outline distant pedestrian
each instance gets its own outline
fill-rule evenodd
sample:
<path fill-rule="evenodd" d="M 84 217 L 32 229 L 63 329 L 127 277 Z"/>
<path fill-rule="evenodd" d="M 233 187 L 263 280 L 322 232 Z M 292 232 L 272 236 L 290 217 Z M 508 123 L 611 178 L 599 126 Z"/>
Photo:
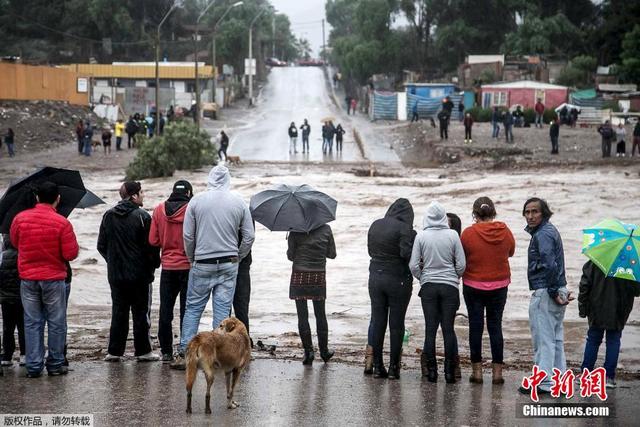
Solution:
<path fill-rule="evenodd" d="M 329 142 L 328 153 L 332 153 L 333 144 L 333 140 L 336 135 L 336 128 L 333 123 L 332 121 L 329 121 Z"/>
<path fill-rule="evenodd" d="M 76 125 L 76 126 L 75 130 L 77 139 L 78 147 L 78 152 L 79 154 L 83 154 L 84 148 L 84 122 L 80 119 Z"/>
<path fill-rule="evenodd" d="M 15 155 L 14 148 L 15 138 L 15 134 L 12 128 L 8 128 L 7 132 L 4 138 L 4 143 L 6 144 L 9 157 L 14 157 Z"/>
<path fill-rule="evenodd" d="M 465 132 L 464 141 L 466 143 L 472 143 L 472 129 L 474 122 L 473 118 L 470 113 L 466 113 L 463 123 Z"/>
<path fill-rule="evenodd" d="M 542 99 L 538 98 L 536 103 L 534 107 L 535 115 L 535 120 L 534 122 L 536 127 L 538 127 L 542 128 L 543 118 L 544 113 L 545 109 L 545 105 L 542 103 Z"/>
<path fill-rule="evenodd" d="M 169 109 L 168 109 L 166 114 L 167 120 L 170 124 L 174 119 L 175 117 L 175 113 L 173 105 L 170 105 Z"/>
<path fill-rule="evenodd" d="M 318 342 L 321 357 L 325 363 L 331 359 L 334 352 L 328 348 L 328 326 L 325 309 L 326 291 L 326 258 L 332 259 L 336 258 L 336 249 L 331 227 L 326 224 L 307 233 L 299 232 L 290 232 L 288 238 L 287 258 L 293 263 L 289 291 L 289 298 L 295 300 L 299 334 L 304 350 L 304 357 L 302 361 L 303 365 L 311 365 L 315 359 L 310 325 L 308 321 L 308 305 L 307 300 L 312 300 L 316 322 Z"/>
<path fill-rule="evenodd" d="M 308 153 L 309 151 L 309 139 L 311 128 L 309 124 L 308 123 L 307 119 L 304 119 L 303 126 L 302 124 L 300 128 L 302 132 L 303 153 Z"/>
<path fill-rule="evenodd" d="M 573 129 L 575 127 L 580 113 L 577 108 L 573 107 L 570 111 L 570 125 Z"/>
<path fill-rule="evenodd" d="M 551 150 L 551 154 L 559 154 L 558 139 L 559 141 L 559 131 L 560 127 L 557 119 L 553 119 L 550 124 L 550 128 L 549 131 L 552 148 Z"/>
<path fill-rule="evenodd" d="M 566 362 L 564 348 L 564 335 L 563 322 L 567 305 L 573 299 L 567 289 L 566 284 L 564 254 L 562 240 L 558 230 L 548 221 L 553 214 L 545 200 L 534 197 L 525 202 L 522 213 L 527 223 L 526 231 L 532 235 L 528 250 L 528 269 L 527 273 L 529 288 L 532 293 L 529 308 L 529 318 L 534 356 L 534 364 L 547 374 L 537 390 L 538 394 L 549 394 L 552 381 L 553 369 L 557 368 L 561 372 L 566 372 Z M 531 392 L 521 386 L 519 391 L 525 395 Z"/>
<path fill-rule="evenodd" d="M 229 144 L 229 139 L 227 135 L 224 131 L 220 131 L 220 148 L 218 151 L 218 155 L 221 162 L 223 160 L 222 156 L 224 153 L 224 159 L 226 162 L 227 158 L 227 151 Z"/>
<path fill-rule="evenodd" d="M 162 113 L 160 113 L 158 121 L 159 131 L 159 135 L 164 135 L 165 119 Z"/>
<path fill-rule="evenodd" d="M 405 329 L 405 315 L 412 293 L 412 276 L 409 267 L 409 262 L 416 233 L 413 229 L 414 211 L 408 199 L 399 198 L 391 205 L 383 218 L 373 222 L 368 231 L 368 252 L 371 258 L 369 268 L 369 294 L 371 301 L 371 317 L 373 325 L 372 345 L 373 349 L 373 375 L 377 378 L 399 379 L 401 367 L 400 363 Z M 383 362 L 383 345 L 388 322 L 389 326 L 390 340 L 390 361 L 388 374 Z"/>
<path fill-rule="evenodd" d="M 21 299 L 20 287 L 21 283 L 18 271 L 18 256 L 16 248 L 12 245 L 9 234 L 2 234 L 2 252 L 0 264 L 0 301 L 3 321 L 2 340 L 4 343 L 1 364 L 3 366 L 9 366 L 13 365 L 13 355 L 16 348 L 14 335 L 17 329 L 20 354 L 20 364 L 24 366 L 26 352 L 25 341 L 24 318 L 24 311 Z"/>
<path fill-rule="evenodd" d="M 50 182 L 43 182 L 37 187 L 35 207 L 18 213 L 11 224 L 10 239 L 18 253 L 18 273 L 22 281 L 20 289 L 24 313 L 27 376 L 33 378 L 40 376 L 45 366 L 50 376 L 67 374 L 68 370 L 64 364 L 64 348 L 66 337 L 66 290 L 65 279 L 67 275 L 66 261 L 71 261 L 77 257 L 79 248 L 72 224 L 55 210 L 61 199 L 58 186 Z M 44 361 L 44 328 L 46 322 L 48 331 L 48 357 Z"/>
<path fill-rule="evenodd" d="M 480 197 L 473 203 L 472 214 L 475 223 L 462 232 L 461 240 L 466 260 L 466 267 L 463 277 L 463 294 L 469 317 L 469 343 L 472 367 L 471 383 L 482 383 L 482 343 L 485 315 L 491 345 L 492 365 L 492 384 L 504 384 L 502 375 L 503 351 L 502 318 L 511 277 L 509 258 L 513 256 L 515 251 L 515 240 L 506 223 L 494 221 L 497 214 L 493 201 L 487 197 Z"/>
<path fill-rule="evenodd" d="M 149 234 L 151 223 L 151 216 L 143 208 L 144 194 L 140 182 L 126 181 L 119 189 L 121 201 L 103 215 L 98 237 L 97 248 L 107 264 L 108 281 L 111 289 L 112 307 L 112 316 L 109 336 L 108 353 L 104 360 L 111 362 L 120 361 L 125 351 L 127 338 L 129 331 L 129 312 L 132 312 L 135 356 L 139 362 L 159 360 L 159 356 L 153 352 L 150 337 L 150 327 L 151 285 L 154 280 L 154 270 L 160 266 L 159 249 L 149 245 Z"/>
<path fill-rule="evenodd" d="M 293 153 L 297 153 L 297 146 L 298 130 L 294 122 L 291 122 L 291 124 L 288 130 L 289 142 L 290 142 L 289 147 L 289 154 Z"/>
<path fill-rule="evenodd" d="M 514 123 L 514 127 L 519 128 L 523 126 L 524 124 L 524 114 L 522 110 L 520 105 L 518 105 L 513 113 Z"/>
<path fill-rule="evenodd" d="M 514 141 L 512 129 L 513 129 L 513 118 L 512 113 L 508 110 L 506 110 L 503 114 L 502 118 L 505 130 L 505 134 L 506 142 L 509 143 L 513 143 Z"/>
<path fill-rule="evenodd" d="M 450 118 L 449 114 L 446 109 L 445 111 L 444 109 L 438 113 L 437 117 L 439 121 L 440 137 L 440 139 L 448 139 L 448 132 L 449 118 Z"/>
<path fill-rule="evenodd" d="M 83 132 L 83 152 L 86 157 L 91 155 L 93 139 L 93 129 L 89 121 L 85 121 L 85 126 Z"/>
<path fill-rule="evenodd" d="M 352 97 L 347 95 L 345 98 L 345 102 L 347 107 L 347 114 L 350 115 L 351 109 L 351 105 Z"/>
<path fill-rule="evenodd" d="M 638 149 L 638 153 L 640 156 L 640 121 L 638 121 L 635 126 L 633 132 L 632 156 L 635 156 L 636 146 Z"/>
<path fill-rule="evenodd" d="M 452 114 L 453 114 L 454 104 L 451 100 L 449 96 L 447 96 L 443 99 L 442 104 L 442 110 L 447 112 L 449 118 L 451 118 Z"/>
<path fill-rule="evenodd" d="M 351 104 L 351 114 L 354 115 L 356 114 L 357 106 L 357 102 L 358 102 L 356 98 L 352 98 L 351 101 L 350 106 Z"/>
<path fill-rule="evenodd" d="M 335 130 L 336 142 L 336 150 L 340 152 L 342 152 L 343 135 L 347 132 L 342 128 L 341 124 L 338 124 Z"/>
<path fill-rule="evenodd" d="M 615 131 L 617 144 L 616 145 L 616 157 L 625 157 L 626 151 L 626 141 L 625 143 L 626 135 L 626 130 L 623 123 L 619 123 Z"/>
<path fill-rule="evenodd" d="M 129 115 L 129 119 L 125 127 L 125 131 L 127 134 L 128 139 L 127 142 L 127 148 L 130 150 L 135 143 L 135 138 L 136 134 L 138 131 L 138 125 L 134 117 L 130 116 Z"/>
<path fill-rule="evenodd" d="M 188 181 L 180 180 L 174 183 L 172 193 L 165 202 L 159 204 L 153 211 L 149 235 L 149 244 L 161 248 L 161 262 L 162 268 L 160 280 L 160 308 L 158 328 L 158 339 L 160 343 L 163 363 L 173 361 L 173 331 L 172 324 L 174 308 L 176 300 L 179 295 L 180 328 L 181 332 L 185 312 L 190 264 L 184 249 L 183 234 L 183 224 L 187 206 L 193 195 L 192 185 Z"/>
<path fill-rule="evenodd" d="M 421 357 L 422 376 L 427 378 L 429 382 L 437 382 L 438 375 L 435 342 L 438 328 L 441 327 L 444 341 L 445 360 L 444 365 L 445 379 L 447 383 L 455 383 L 455 359 L 458 354 L 456 334 L 454 328 L 455 316 L 460 304 L 459 293 L 459 280 L 466 268 L 465 256 L 458 234 L 450 229 L 444 206 L 433 200 L 427 208 L 423 223 L 423 231 L 419 232 L 415 240 L 409 265 L 412 274 L 419 280 L 421 288 L 418 294 L 421 299 L 425 323 L 425 340 Z"/>
<path fill-rule="evenodd" d="M 640 295 L 640 282 L 606 276 L 591 260 L 584 264 L 579 287 L 578 306 L 580 318 L 587 317 L 589 326 L 581 369 L 593 370 L 598 357 L 599 348 L 606 333 L 606 349 L 604 361 L 604 366 L 606 373 L 606 388 L 616 388 L 615 376 L 620 348 L 621 335 L 633 307 L 634 299 Z"/>
<path fill-rule="evenodd" d="M 463 101 L 461 100 L 458 105 L 458 113 L 459 121 L 462 122 L 463 122 L 464 118 L 464 111 L 465 109 Z"/>
<path fill-rule="evenodd" d="M 492 138 L 498 138 L 499 136 L 500 128 L 501 116 L 500 111 L 498 107 L 494 107 L 491 118 L 492 128 Z"/>
<path fill-rule="evenodd" d="M 615 132 L 611 126 L 609 120 L 606 120 L 604 124 L 597 128 L 598 133 L 600 133 L 602 140 L 601 147 L 602 145 L 602 156 L 603 158 L 607 157 L 611 157 L 611 149 L 612 141 L 615 137 Z"/>
<path fill-rule="evenodd" d="M 419 116 L 418 112 L 419 110 L 418 105 L 419 107 L 419 101 L 416 101 L 413 106 L 412 109 L 412 114 L 411 123 L 416 122 L 419 120 Z"/>
<path fill-rule="evenodd" d="M 193 197 L 188 205 L 183 226 L 183 236 L 185 252 L 192 266 L 188 286 L 186 306 L 181 336 L 179 353 L 171 367 L 175 369 L 185 369 L 185 355 L 187 344 L 198 332 L 201 316 L 210 298 L 212 299 L 213 317 L 211 329 L 216 329 L 222 321 L 229 316 L 233 300 L 239 266 L 239 262 L 247 256 L 253 243 L 255 234 L 249 209 L 242 199 L 230 191 L 230 175 L 227 167 L 218 165 L 209 172 L 207 183 L 207 190 Z"/>
<path fill-rule="evenodd" d="M 104 128 L 101 136 L 104 153 L 105 155 L 111 153 L 111 146 L 112 134 L 110 129 L 108 128 Z"/>
<path fill-rule="evenodd" d="M 330 126 L 328 121 L 323 124 L 322 129 L 322 136 L 323 140 L 322 149 L 323 154 L 326 154 L 331 144 L 332 134 L 332 130 Z"/>
<path fill-rule="evenodd" d="M 122 119 L 120 118 L 116 121 L 115 127 L 116 147 L 116 151 L 121 151 L 122 137 L 125 130 L 125 126 Z"/>

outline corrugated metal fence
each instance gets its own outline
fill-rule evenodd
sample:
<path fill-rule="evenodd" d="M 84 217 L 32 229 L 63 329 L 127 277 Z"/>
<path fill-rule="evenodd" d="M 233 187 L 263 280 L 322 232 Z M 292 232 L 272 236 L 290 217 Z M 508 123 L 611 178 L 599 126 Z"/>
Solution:
<path fill-rule="evenodd" d="M 427 98 L 412 94 L 407 94 L 407 117 L 411 118 L 413 114 L 413 109 L 417 102 L 418 109 L 417 107 L 419 117 L 423 119 L 426 118 L 435 118 L 437 114 L 440 110 L 442 105 L 442 97 L 434 98 Z M 453 118 L 458 118 L 458 106 L 463 97 L 463 94 L 452 94 L 448 96 L 454 104 Z"/>
<path fill-rule="evenodd" d="M 64 101 L 78 105 L 88 105 L 88 92 L 78 92 L 78 80 L 81 76 L 74 72 L 64 69 L 51 67 L 26 65 L 0 62 L 0 99 L 11 100 L 41 100 Z"/>
<path fill-rule="evenodd" d="M 397 95 L 393 92 L 374 91 L 373 97 L 372 120 L 397 120 Z"/>

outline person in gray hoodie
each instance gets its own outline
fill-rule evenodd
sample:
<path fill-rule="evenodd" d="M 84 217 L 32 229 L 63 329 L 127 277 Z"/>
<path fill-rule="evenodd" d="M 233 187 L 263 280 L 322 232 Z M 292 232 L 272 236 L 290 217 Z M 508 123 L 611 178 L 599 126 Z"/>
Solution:
<path fill-rule="evenodd" d="M 430 382 L 437 382 L 437 363 L 435 355 L 435 340 L 438 328 L 442 328 L 445 352 L 445 361 L 444 370 L 446 383 L 455 383 L 455 357 L 458 353 L 454 324 L 456 312 L 460 305 L 459 290 L 459 281 L 466 268 L 466 262 L 463 248 L 457 232 L 449 228 L 446 211 L 440 203 L 434 201 L 428 206 L 423 222 L 423 231 L 419 232 L 415 240 L 409 265 L 411 272 L 419 281 L 421 286 L 419 294 L 425 319 L 425 340 L 421 360 L 422 375 L 427 377 Z"/>
<path fill-rule="evenodd" d="M 188 204 L 183 225 L 183 236 L 185 253 L 191 264 L 187 294 L 186 308 L 184 316 L 178 357 L 171 367 L 175 369 L 185 369 L 184 356 L 187 344 L 197 334 L 201 316 L 211 295 L 213 308 L 213 316 L 212 329 L 217 328 L 223 319 L 229 316 L 235 290 L 239 261 L 246 257 L 254 241 L 255 233 L 249 208 L 239 196 L 230 192 L 230 171 L 224 166 L 215 166 L 209 173 L 206 191 L 193 197 Z"/>

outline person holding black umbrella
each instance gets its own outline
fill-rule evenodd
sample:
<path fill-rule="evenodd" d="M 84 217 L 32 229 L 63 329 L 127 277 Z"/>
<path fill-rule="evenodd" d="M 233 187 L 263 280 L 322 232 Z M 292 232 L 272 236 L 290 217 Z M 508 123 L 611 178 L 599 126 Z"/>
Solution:
<path fill-rule="evenodd" d="M 50 376 L 67 374 L 68 370 L 64 364 L 63 352 L 66 339 L 66 290 L 65 279 L 67 275 L 66 261 L 70 261 L 78 257 L 79 247 L 71 223 L 64 217 L 55 211 L 61 199 L 57 184 L 46 181 L 39 184 L 36 191 L 36 206 L 16 214 L 10 228 L 10 240 L 18 252 L 18 270 L 21 281 L 21 296 L 24 312 L 27 376 L 31 378 L 40 377 L 45 366 Z M 48 328 L 48 358 L 44 360 L 45 350 L 43 346 L 45 321 Z"/>
<path fill-rule="evenodd" d="M 307 233 L 301 232 L 289 232 L 287 256 L 289 260 L 293 262 L 289 293 L 290 299 L 295 300 L 298 319 L 299 334 L 304 348 L 304 357 L 302 363 L 306 365 L 312 365 L 314 358 L 314 353 L 310 326 L 308 320 L 308 309 L 307 300 L 312 300 L 316 322 L 319 348 L 321 357 L 327 363 L 335 353 L 328 349 L 328 327 L 325 310 L 326 290 L 326 258 L 335 259 L 336 255 L 336 249 L 331 227 L 325 224 Z"/>
<path fill-rule="evenodd" d="M 154 279 L 154 270 L 160 266 L 159 248 L 151 246 L 149 242 L 149 235 L 151 224 L 151 216 L 142 208 L 144 196 L 140 182 L 128 181 L 122 184 L 119 192 L 122 200 L 114 207 L 107 211 L 103 216 L 98 237 L 97 249 L 106 261 L 112 300 L 112 316 L 109 339 L 108 354 L 104 360 L 118 362 L 124 354 L 129 328 L 129 312 L 132 312 L 135 355 L 138 361 L 157 361 L 160 357 L 153 352 L 149 332 L 150 326 L 149 309 L 150 305 L 151 285 Z"/>

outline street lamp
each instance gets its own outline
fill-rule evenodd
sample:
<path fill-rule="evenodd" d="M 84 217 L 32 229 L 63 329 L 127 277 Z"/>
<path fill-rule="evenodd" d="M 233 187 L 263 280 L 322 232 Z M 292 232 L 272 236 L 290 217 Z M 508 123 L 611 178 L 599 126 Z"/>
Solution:
<path fill-rule="evenodd" d="M 253 66 L 252 38 L 252 34 L 253 26 L 260 16 L 268 9 L 262 8 L 258 13 L 253 19 L 250 24 L 249 33 L 249 62 L 248 66 L 249 70 L 249 105 L 253 105 L 253 73 L 255 70 Z"/>
<path fill-rule="evenodd" d="M 216 52 L 216 32 L 218 27 L 221 22 L 232 9 L 239 6 L 243 5 L 245 3 L 243 1 L 239 1 L 229 6 L 223 14 L 218 20 L 215 24 L 213 28 L 212 41 L 212 56 L 213 74 L 212 83 L 211 102 L 215 102 L 216 83 L 217 75 Z"/>
<path fill-rule="evenodd" d="M 283 15 L 283 13 L 274 10 L 274 13 L 272 17 L 272 57 L 274 58 L 276 57 L 275 50 L 275 31 L 276 27 L 275 24 L 276 16 L 279 15 Z"/>
<path fill-rule="evenodd" d="M 215 0 L 212 0 L 199 15 L 196 21 L 195 30 L 194 40 L 195 60 L 195 81 L 196 101 L 196 105 L 194 115 L 194 120 L 198 129 L 200 128 L 200 90 L 199 85 L 198 62 L 198 26 L 200 21 L 206 13 L 215 2 Z"/>
<path fill-rule="evenodd" d="M 159 134 L 159 112 L 160 108 L 159 103 L 159 92 L 160 82 L 159 71 L 160 49 L 160 31 L 162 26 L 166 20 L 169 16 L 174 10 L 182 5 L 182 0 L 176 0 L 160 22 L 157 28 L 156 48 L 155 69 L 155 78 L 156 82 L 155 93 L 155 101 L 156 111 L 155 118 L 156 130 L 157 128 L 156 134 Z"/>

